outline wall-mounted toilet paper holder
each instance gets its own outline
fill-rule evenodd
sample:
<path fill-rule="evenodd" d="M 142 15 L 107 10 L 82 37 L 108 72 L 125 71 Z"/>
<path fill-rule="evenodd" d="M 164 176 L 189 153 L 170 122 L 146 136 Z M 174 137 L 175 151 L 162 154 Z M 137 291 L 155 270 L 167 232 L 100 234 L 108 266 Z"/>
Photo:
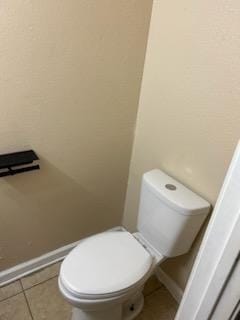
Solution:
<path fill-rule="evenodd" d="M 3 177 L 13 175 L 20 173 L 36 170 L 40 169 L 40 168 L 39 164 L 37 164 L 29 166 L 29 165 L 33 163 L 34 161 L 39 160 L 39 158 L 36 153 L 32 150 L 26 150 L 28 151 L 23 151 L 5 154 L 0 155 L 0 177 Z"/>

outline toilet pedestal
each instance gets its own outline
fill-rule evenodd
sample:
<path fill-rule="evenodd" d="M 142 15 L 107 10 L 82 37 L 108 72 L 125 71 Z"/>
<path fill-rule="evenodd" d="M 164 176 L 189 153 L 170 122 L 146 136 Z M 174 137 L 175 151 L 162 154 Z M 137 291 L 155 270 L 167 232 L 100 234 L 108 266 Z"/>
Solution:
<path fill-rule="evenodd" d="M 139 294 L 138 294 L 133 298 L 127 301 L 122 307 L 123 307 L 123 311 L 122 320 L 131 320 L 135 318 L 141 311 L 143 307 L 144 303 L 144 301 L 143 294 L 141 293 Z"/>
<path fill-rule="evenodd" d="M 105 310 L 89 311 L 84 311 L 74 307 L 72 311 L 72 316 L 71 320 L 126 320 L 131 320 L 135 318 L 141 311 L 143 307 L 144 303 L 144 299 L 142 293 L 138 294 L 133 297 L 122 304 L 119 304 Z"/>
<path fill-rule="evenodd" d="M 122 305 L 116 305 L 118 306 L 114 306 L 114 308 L 104 310 L 92 311 L 83 311 L 79 309 L 74 307 L 72 311 L 72 316 L 71 320 L 117 320 L 122 320 Z"/>

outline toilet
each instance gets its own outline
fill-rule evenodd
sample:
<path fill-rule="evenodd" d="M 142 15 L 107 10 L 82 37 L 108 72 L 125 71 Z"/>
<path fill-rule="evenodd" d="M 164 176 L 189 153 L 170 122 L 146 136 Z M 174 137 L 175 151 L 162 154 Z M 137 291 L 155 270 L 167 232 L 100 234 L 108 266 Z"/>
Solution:
<path fill-rule="evenodd" d="M 60 291 L 68 302 L 73 306 L 72 313 L 72 320 L 132 320 L 141 312 L 144 302 L 142 291 L 146 281 L 156 269 L 166 258 L 179 256 L 188 252 L 194 240 L 210 209 L 210 204 L 205 200 L 162 171 L 155 169 L 143 174 L 138 217 L 137 232 L 132 234 L 122 227 L 118 227 L 92 236 L 82 240 L 79 245 L 72 250 L 64 260 L 61 266 L 58 282 Z"/>

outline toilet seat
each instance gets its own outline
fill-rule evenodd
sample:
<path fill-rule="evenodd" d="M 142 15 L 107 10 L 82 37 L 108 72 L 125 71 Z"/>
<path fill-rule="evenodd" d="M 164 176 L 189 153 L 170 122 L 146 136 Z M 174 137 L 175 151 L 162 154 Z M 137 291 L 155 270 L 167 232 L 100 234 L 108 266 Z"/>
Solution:
<path fill-rule="evenodd" d="M 114 230 L 97 234 L 82 241 L 64 260 L 61 267 L 59 280 L 65 291 L 75 299 L 81 299 L 94 300 L 111 298 L 122 295 L 136 287 L 144 284 L 146 278 L 151 271 L 154 260 L 151 254 L 136 240 L 132 234 L 126 231 L 116 231 Z"/>

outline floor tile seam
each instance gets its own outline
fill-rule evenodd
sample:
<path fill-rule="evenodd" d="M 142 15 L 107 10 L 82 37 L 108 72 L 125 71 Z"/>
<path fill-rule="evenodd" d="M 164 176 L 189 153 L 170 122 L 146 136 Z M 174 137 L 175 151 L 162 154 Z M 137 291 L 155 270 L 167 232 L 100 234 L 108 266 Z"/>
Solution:
<path fill-rule="evenodd" d="M 25 292 L 21 281 L 20 281 L 23 292 L 24 298 L 26 302 L 29 313 L 32 320 L 34 320 L 34 319 L 30 305 Z"/>
<path fill-rule="evenodd" d="M 17 296 L 21 294 L 23 294 L 23 290 L 21 290 L 21 291 L 8 297 L 4 298 L 5 299 L 0 300 L 0 304 L 5 301 Z"/>
<path fill-rule="evenodd" d="M 163 285 L 163 289 L 164 287 L 167 293 L 168 292 L 172 298 L 174 302 L 170 302 L 172 308 L 176 309 L 177 310 L 178 310 L 179 304 L 172 295 Z M 144 296 L 144 298 L 148 298 L 152 296 L 154 294 L 159 291 L 161 291 L 162 287 L 161 285 L 161 287 L 157 289 L 149 294 Z"/>
<path fill-rule="evenodd" d="M 149 293 L 144 295 L 144 297 L 148 297 L 152 295 L 158 291 L 162 288 L 162 286 L 158 288 Z"/>
<path fill-rule="evenodd" d="M 17 281 L 23 282 L 22 281 L 22 279 L 27 279 L 27 278 L 39 273 L 41 273 L 41 272 L 50 268 L 56 264 L 60 263 L 58 262 L 60 261 L 56 262 L 48 266 L 46 266 L 40 269 L 30 273 L 28 275 L 24 276 Z M 10 284 L 15 282 L 15 281 L 15 280 L 9 283 Z M 50 278 L 56 277 L 54 276 Z M 42 281 L 44 282 L 47 280 Z"/>
<path fill-rule="evenodd" d="M 26 288 L 23 287 L 23 286 L 22 284 L 23 289 L 24 292 L 25 290 L 25 292 L 30 290 L 35 287 L 39 285 L 41 285 L 53 279 L 58 277 L 58 275 L 54 275 L 56 276 L 53 276 L 45 280 L 35 284 L 30 287 Z"/>

